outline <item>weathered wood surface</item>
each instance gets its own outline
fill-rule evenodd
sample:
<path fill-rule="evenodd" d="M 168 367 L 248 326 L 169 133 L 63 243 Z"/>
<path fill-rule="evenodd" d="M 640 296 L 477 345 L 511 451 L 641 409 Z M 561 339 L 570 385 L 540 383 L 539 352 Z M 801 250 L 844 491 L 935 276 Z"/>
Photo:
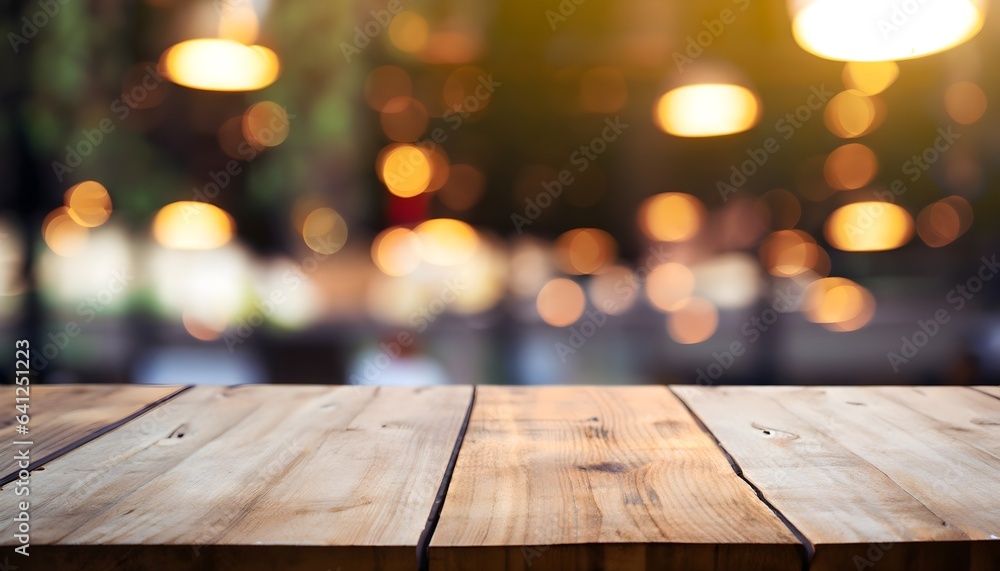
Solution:
<path fill-rule="evenodd" d="M 803 561 L 799 542 L 731 467 L 724 455 L 665 387 L 480 387 L 429 554 L 431 571 L 474 570 L 492 571 L 680 569 L 690 571 L 724 569 L 799 570 Z"/>
<path fill-rule="evenodd" d="M 980 386 L 972 387 L 975 389 L 1000 399 L 1000 386 L 994 385 L 987 385 L 985 386 Z"/>
<path fill-rule="evenodd" d="M 811 569 L 965 570 L 1000 570 L 1000 406 L 1000 400 L 964 387 L 676 387 L 672 389 L 685 401 L 740 466 L 748 480 L 761 490 L 764 497 L 816 546 Z"/>
<path fill-rule="evenodd" d="M 102 385 L 29 385 L 28 435 L 17 435 L 14 414 L 15 396 L 23 396 L 24 390 L 15 395 L 15 386 L 5 388 L 7 406 L 0 420 L 0 482 L 6 482 L 15 477 L 19 469 L 15 460 L 15 448 L 14 441 L 30 441 L 32 466 L 37 466 L 52 455 L 81 443 L 161 400 L 184 389 L 179 386 Z"/>
<path fill-rule="evenodd" d="M 939 570 L 1000 570 L 1000 400 L 989 394 L 994 387 L 677 387 L 481 387 L 437 528 L 430 541 L 430 571 L 574 571 L 650 569 L 800 569 L 804 549 L 768 503 L 815 547 L 810 569 Z M 272 386 L 198 387 L 173 396 L 181 387 L 99 386 L 35 386 L 31 396 L 33 458 L 62 453 L 31 473 L 32 558 L 11 558 L 19 570 L 252 569 L 411 571 L 417 569 L 419 546 L 472 397 L 471 387 L 407 388 Z M 0 488 L 0 520 L 12 522 L 18 500 L 12 483 Z M 9 463 L 15 437 L 9 416 L 0 430 Z M 726 460 L 729 453 L 767 504 Z M 13 533 L 5 533 L 0 543 L 12 554 Z M 698 416 L 695 420 L 674 393 Z"/>
<path fill-rule="evenodd" d="M 407 571 L 416 569 L 416 550 L 472 397 L 472 387 L 401 388 L 296 386 L 195 387 L 146 415 L 50 463 L 44 471 L 32 473 L 32 569 L 109 569 L 287 569 Z M 0 492 L 0 519 L 10 522 L 14 515 L 10 489 Z M 0 541 L 9 547 L 13 540 L 6 534 Z"/>

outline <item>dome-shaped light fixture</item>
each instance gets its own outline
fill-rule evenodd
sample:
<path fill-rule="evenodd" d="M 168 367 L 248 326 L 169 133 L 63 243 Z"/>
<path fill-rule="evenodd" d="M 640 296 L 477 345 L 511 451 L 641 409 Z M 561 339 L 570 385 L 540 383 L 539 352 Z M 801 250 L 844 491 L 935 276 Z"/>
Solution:
<path fill-rule="evenodd" d="M 822 58 L 845 61 L 885 61 L 915 58 L 943 51 L 960 44 L 976 35 L 983 26 L 987 0 L 789 0 L 794 39 L 803 49 Z"/>
<path fill-rule="evenodd" d="M 885 202 L 868 201 L 847 204 L 834 211 L 827 219 L 825 226 L 825 234 L 828 241 L 833 247 L 843 251 L 862 252 L 883 251 L 895 249 L 903 246 L 912 238 L 914 225 L 911 215 L 900 206 Z"/>
<path fill-rule="evenodd" d="M 174 83 L 191 88 L 214 91 L 248 91 L 261 89 L 271 84 L 277 79 L 280 65 L 277 55 L 271 49 L 257 45 L 248 46 L 229 39 L 203 38 L 184 41 L 167 49 L 161 57 L 160 68 L 164 75 Z"/>
<path fill-rule="evenodd" d="M 727 135 L 745 131 L 755 126 L 760 117 L 760 99 L 740 72 L 731 66 L 717 63 L 707 64 L 698 63 L 699 67 L 689 69 L 674 77 L 667 84 L 665 93 L 655 103 L 653 113 L 654 120 L 658 127 L 665 132 L 679 137 L 707 137 Z"/>

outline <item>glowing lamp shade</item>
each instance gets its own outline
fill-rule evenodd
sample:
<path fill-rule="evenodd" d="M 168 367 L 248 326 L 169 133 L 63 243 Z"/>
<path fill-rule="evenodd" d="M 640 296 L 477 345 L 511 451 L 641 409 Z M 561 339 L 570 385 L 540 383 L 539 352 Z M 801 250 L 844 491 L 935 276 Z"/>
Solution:
<path fill-rule="evenodd" d="M 914 229 L 913 219 L 905 209 L 892 203 L 871 201 L 848 204 L 834 211 L 826 221 L 825 234 L 830 244 L 838 249 L 846 251 L 881 251 L 894 249 L 903 246 L 912 238 Z"/>
<path fill-rule="evenodd" d="M 214 91 L 249 91 L 261 89 L 271 84 L 277 79 L 280 67 L 277 55 L 270 49 L 257 45 L 248 46 L 229 39 L 193 39 L 176 44 L 165 51 L 161 58 L 160 67 L 165 76 L 173 82 L 191 88 Z"/>
<path fill-rule="evenodd" d="M 226 244 L 232 239 L 235 228 L 233 220 L 227 212 L 211 204 L 193 201 L 182 201 L 169 204 L 160 209 L 153 220 L 152 233 L 157 242 L 167 248 L 181 250 L 204 250 L 217 248 Z"/>
<path fill-rule="evenodd" d="M 475 229 L 464 222 L 455 219 L 439 218 L 425 221 L 417 225 L 413 231 L 420 240 L 420 252 L 425 262 L 437 266 L 455 266 L 469 261 L 480 247 L 480 239 Z"/>
<path fill-rule="evenodd" d="M 740 85 L 721 83 L 701 83 L 681 86 L 667 92 L 657 101 L 654 111 L 654 118 L 660 129 L 672 135 L 684 137 L 706 137 L 726 135 L 746 131 L 757 123 L 760 113 L 759 101 L 755 93 L 749 89 Z"/>
<path fill-rule="evenodd" d="M 383 150 L 378 159 L 378 174 L 391 194 L 404 198 L 414 197 L 428 190 L 434 178 L 434 166 L 428 153 L 416 145 L 402 144 L 389 147 Z"/>
<path fill-rule="evenodd" d="M 652 240 L 671 242 L 683 242 L 693 239 L 698 233 L 703 225 L 706 215 L 705 207 L 699 199 L 689 194 L 674 192 L 668 192 L 655 195 L 645 200 L 639 207 L 638 220 L 640 228 L 645 235 Z"/>
<path fill-rule="evenodd" d="M 821 324 L 828 329 L 839 332 L 848 332 L 857 330 L 867 325 L 874 315 L 876 307 L 875 299 L 867 289 L 848 279 L 836 277 L 818 279 L 810 283 L 805 289 L 803 295 L 802 310 L 809 321 Z"/>
<path fill-rule="evenodd" d="M 987 0 L 816 0 L 790 0 L 793 36 L 798 44 L 807 51 L 820 57 L 833 60 L 866 62 L 896 60 L 915 58 L 947 50 L 975 36 L 983 26 Z"/>
<path fill-rule="evenodd" d="M 112 205 L 109 193 L 105 187 L 96 181 L 85 181 L 73 186 L 65 193 L 64 198 L 67 208 L 67 214 L 79 225 L 87 228 L 100 226 L 106 222 L 110 216 L 112 209 Z"/>

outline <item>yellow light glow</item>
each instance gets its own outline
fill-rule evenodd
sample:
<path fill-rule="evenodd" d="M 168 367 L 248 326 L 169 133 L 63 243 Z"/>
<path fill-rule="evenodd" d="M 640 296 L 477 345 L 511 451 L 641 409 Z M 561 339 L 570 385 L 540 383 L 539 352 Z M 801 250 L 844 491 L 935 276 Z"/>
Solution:
<path fill-rule="evenodd" d="M 694 291 L 695 279 L 693 272 L 683 264 L 677 263 L 665 263 L 654 268 L 650 273 L 646 282 L 646 295 L 652 305 L 659 310 L 667 312 L 674 311 L 680 302 L 690 297 Z"/>
<path fill-rule="evenodd" d="M 42 226 L 42 233 L 45 243 L 54 253 L 64 257 L 72 257 L 80 253 L 86 248 L 89 237 L 88 228 L 80 225 L 72 218 L 67 207 L 59 207 L 51 212 L 44 220 Z"/>
<path fill-rule="evenodd" d="M 596 273 L 615 259 L 617 252 L 617 246 L 613 237 L 608 233 L 598 229 L 590 228 L 569 230 L 557 239 L 555 244 L 557 265 L 565 272 L 572 274 L 589 274 Z"/>
<path fill-rule="evenodd" d="M 966 232 L 972 224 L 973 218 L 973 208 L 966 199 L 958 196 L 951 196 L 931 204 L 924 208 L 919 214 L 916 222 L 917 232 L 921 239 L 930 247 L 942 247 L 948 245 Z"/>
<path fill-rule="evenodd" d="M 883 61 L 879 62 L 846 62 L 843 72 L 843 79 L 845 87 L 857 90 L 869 96 L 878 94 L 885 90 L 897 79 L 899 72 L 898 64 L 893 61 Z"/>
<path fill-rule="evenodd" d="M 247 109 L 242 118 L 242 133 L 247 141 L 259 148 L 277 146 L 284 142 L 289 134 L 290 128 L 290 120 L 288 114 L 281 105 L 271 101 L 264 101 L 253 105 Z"/>
<path fill-rule="evenodd" d="M 438 266 L 452 266 L 461 264 L 469 260 L 475 253 L 479 246 L 479 236 L 471 226 L 459 220 L 444 218 L 439 218 L 425 221 L 415 227 L 414 231 L 420 240 L 423 260 L 430 264 Z"/>
<path fill-rule="evenodd" d="M 985 114 L 987 107 L 987 96 L 979 85 L 969 81 L 962 81 L 951 85 L 946 89 L 944 99 L 946 109 L 950 117 L 960 124 L 968 125 L 977 121 Z"/>
<path fill-rule="evenodd" d="M 825 226 L 825 235 L 829 243 L 836 248 L 847 251 L 878 251 L 895 249 L 907 243 L 913 235 L 913 220 L 909 213 L 901 207 L 891 203 L 870 201 L 848 204 L 834 211 L 827 220 Z"/>
<path fill-rule="evenodd" d="M 305 219 L 302 230 L 303 240 L 310 249 L 318 253 L 328 255 L 333 254 L 340 250 L 347 241 L 348 233 L 347 223 L 339 213 L 329 207 L 322 207 L 314 210 Z"/>
<path fill-rule="evenodd" d="M 583 314 L 586 302 L 583 290 L 580 286 L 571 280 L 564 278 L 557 278 L 550 281 L 543 286 L 536 299 L 536 308 L 543 321 L 549 325 L 556 327 L 566 327 L 576 322 Z"/>
<path fill-rule="evenodd" d="M 190 201 L 181 201 L 169 204 L 160 209 L 154 218 L 152 228 L 153 235 L 157 242 L 168 248 L 183 250 L 206 250 L 223 246 L 231 240 L 236 226 L 231 217 L 223 210 L 209 203 Z"/>
<path fill-rule="evenodd" d="M 824 175 L 827 182 L 831 187 L 840 190 L 852 190 L 862 188 L 873 180 L 878 170 L 878 162 L 875 153 L 868 147 L 859 143 L 850 143 L 836 149 L 827 156 L 824 166 Z"/>
<path fill-rule="evenodd" d="M 974 0 L 934 1 L 864 0 L 791 0 L 792 28 L 794 39 L 805 50 L 820 57 L 833 60 L 869 62 L 908 59 L 936 53 L 953 47 L 975 36 L 983 26 L 986 1 Z"/>
<path fill-rule="evenodd" d="M 824 118 L 826 125 L 831 132 L 841 138 L 855 138 L 866 134 L 875 128 L 878 115 L 876 106 L 873 100 L 859 91 L 851 89 L 837 94 L 829 101 L 824 111 Z"/>
<path fill-rule="evenodd" d="M 825 276 L 829 271 L 830 262 L 829 257 L 825 250 L 817 245 L 814 239 L 806 232 L 799 230 L 782 230 L 769 235 L 762 241 L 759 254 L 761 263 L 770 274 L 779 277 L 794 277 L 809 271 Z"/>
<path fill-rule="evenodd" d="M 812 322 L 822 324 L 830 330 L 843 332 L 858 330 L 868 323 L 875 313 L 875 300 L 867 289 L 848 279 L 836 277 L 815 280 L 808 284 L 803 294 L 802 310 L 806 318 Z"/>
<path fill-rule="evenodd" d="M 109 219 L 112 209 L 111 197 L 105 187 L 96 181 L 86 181 L 73 186 L 65 193 L 64 198 L 68 215 L 79 225 L 85 227 L 96 227 L 102 225 Z"/>
<path fill-rule="evenodd" d="M 251 44 L 256 40 L 259 32 L 259 19 L 251 3 L 247 2 L 246 4 L 228 5 L 221 11 L 218 28 L 218 37 L 231 40 L 244 44 Z"/>
<path fill-rule="evenodd" d="M 716 332 L 719 320 L 717 308 L 708 300 L 697 297 L 690 297 L 678 303 L 674 310 L 667 318 L 667 327 L 670 337 L 679 344 L 694 344 L 702 342 L 710 338 Z"/>
<path fill-rule="evenodd" d="M 416 196 L 427 190 L 432 178 L 432 167 L 430 159 L 422 149 L 413 145 L 401 144 L 389 148 L 382 158 L 379 172 L 383 181 L 390 192 L 395 195 L 404 198 Z"/>
<path fill-rule="evenodd" d="M 390 276 L 402 276 L 412 273 L 419 265 L 421 261 L 422 248 L 420 239 L 417 234 L 408 228 L 394 227 L 385 230 L 377 235 L 372 244 L 371 253 L 373 261 L 382 272 Z"/>
<path fill-rule="evenodd" d="M 731 84 L 695 84 L 680 87 L 672 90 L 661 96 L 655 107 L 654 118 L 658 126 L 667 133 L 684 137 L 705 137 L 726 135 L 746 131 L 757 123 L 760 113 L 760 106 L 757 96 L 750 90 L 742 86 Z"/>
<path fill-rule="evenodd" d="M 214 91 L 248 91 L 261 89 L 271 84 L 277 79 L 280 65 L 277 55 L 271 49 L 257 45 L 248 46 L 232 40 L 203 38 L 184 41 L 167 49 L 161 58 L 161 70 L 166 77 L 175 83 L 191 88 Z"/>
<path fill-rule="evenodd" d="M 653 240 L 672 242 L 681 242 L 689 240 L 696 236 L 702 225 L 705 215 L 705 209 L 700 200 L 690 194 L 671 192 L 655 195 L 646 200 L 640 205 L 638 219 L 640 228 L 647 237 Z"/>
<path fill-rule="evenodd" d="M 429 25 L 424 17 L 414 11 L 403 11 L 394 17 L 389 26 L 389 37 L 392 44 L 403 52 L 412 53 L 420 52 L 426 47 L 429 37 Z"/>
<path fill-rule="evenodd" d="M 471 62 L 479 58 L 484 50 L 480 33 L 458 20 L 442 24 L 444 28 L 433 32 L 429 37 L 424 48 L 419 54 L 420 58 L 426 63 L 433 64 L 462 64 Z"/>

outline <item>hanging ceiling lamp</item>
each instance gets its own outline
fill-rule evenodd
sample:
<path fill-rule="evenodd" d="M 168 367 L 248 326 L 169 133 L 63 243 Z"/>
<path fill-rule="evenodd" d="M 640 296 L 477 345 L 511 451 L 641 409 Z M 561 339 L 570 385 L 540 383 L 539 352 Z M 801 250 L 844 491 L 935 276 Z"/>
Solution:
<path fill-rule="evenodd" d="M 245 1 L 228 3 L 220 6 L 216 1 L 210 10 L 204 2 L 189 5 L 189 11 L 185 12 L 186 20 L 192 22 L 190 33 L 197 38 L 183 41 L 168 48 L 160 58 L 160 72 L 172 82 L 191 88 L 212 91 L 253 91 L 269 86 L 277 79 L 280 69 L 279 58 L 272 49 L 254 44 L 260 32 L 261 19 L 267 9 L 267 3 Z M 203 37 L 211 26 L 217 28 L 217 37 Z"/>
<path fill-rule="evenodd" d="M 789 0 L 793 34 L 796 41 L 806 51 L 826 59 L 848 61 L 885 61 L 915 58 L 947 50 L 975 36 L 983 26 L 987 0 Z"/>
<path fill-rule="evenodd" d="M 696 68 L 691 68 L 671 78 L 666 85 L 665 92 L 655 103 L 653 112 L 654 120 L 658 127 L 667 133 L 682 137 L 706 137 L 719 136 L 742 132 L 752 128 L 759 121 L 761 106 L 759 97 L 739 70 L 730 65 L 716 62 L 710 63 L 699 62 Z"/>

